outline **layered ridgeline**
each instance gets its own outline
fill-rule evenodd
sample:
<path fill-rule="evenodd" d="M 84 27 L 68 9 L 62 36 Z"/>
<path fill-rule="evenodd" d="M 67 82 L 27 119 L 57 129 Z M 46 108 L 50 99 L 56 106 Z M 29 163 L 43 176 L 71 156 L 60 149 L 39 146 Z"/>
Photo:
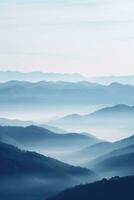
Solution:
<path fill-rule="evenodd" d="M 131 76 L 110 76 L 96 77 L 92 77 L 87 80 L 95 82 L 106 85 L 110 84 L 114 82 L 117 82 L 123 84 L 127 84 L 134 85 L 134 75 L 129 75 Z"/>
<path fill-rule="evenodd" d="M 132 176 L 123 178 L 116 177 L 109 180 L 104 179 L 101 181 L 89 184 L 83 185 L 78 186 L 71 189 L 69 189 L 61 193 L 55 197 L 48 199 L 51 200 L 75 200 L 73 199 L 82 200 L 90 200 L 88 199 L 95 200 L 101 200 L 99 199 L 108 200 L 114 200 L 112 199 L 119 200 L 133 200 L 134 198 L 134 192 L 133 188 L 134 182 L 134 176 Z"/>
<path fill-rule="evenodd" d="M 103 138 L 110 139 L 114 138 L 114 140 L 128 136 L 134 132 L 134 125 L 133 121 L 134 115 L 134 106 L 130 106 L 123 104 L 118 104 L 118 105 L 110 107 L 106 107 L 90 114 L 82 115 L 75 114 L 66 116 L 66 117 L 51 121 L 49 124 L 57 126 L 63 128 L 67 129 L 69 131 L 82 131 L 93 132 L 94 134 L 99 136 Z"/>
<path fill-rule="evenodd" d="M 8 118 L 12 119 L 14 118 L 24 120 L 31 121 L 35 121 L 41 123 L 47 122 L 54 119 L 75 113 L 80 114 L 90 113 L 100 108 L 118 104 L 125 104 L 132 105 L 134 101 L 134 86 L 128 85 L 124 85 L 117 83 L 113 83 L 107 86 L 101 85 L 96 83 L 92 83 L 84 81 L 72 83 L 73 82 L 56 81 L 58 82 L 49 82 L 43 81 L 34 83 L 30 82 L 20 81 L 11 81 L 4 83 L 0 83 L 0 104 L 1 108 L 0 112 L 0 116 L 4 118 Z M 80 129 L 87 129 L 82 131 L 94 132 L 94 128 L 90 131 L 87 126 L 84 126 Z M 106 130 L 102 131 L 102 133 Z"/>
<path fill-rule="evenodd" d="M 76 104 L 78 105 L 84 103 L 84 104 L 93 105 L 97 105 L 116 104 L 120 103 L 127 104 L 132 104 L 134 97 L 133 93 L 134 91 L 134 86 L 129 85 L 125 85 L 117 83 L 113 83 L 107 86 L 102 85 L 95 83 L 85 82 L 85 81 L 74 83 L 61 81 L 53 82 L 49 82 L 43 81 L 34 83 L 30 82 L 20 81 L 12 81 L 4 83 L 0 83 L 0 94 L 1 98 L 0 100 L 0 104 L 13 104 L 13 103 L 22 105 L 26 103 L 33 104 L 43 103 L 52 104 L 52 103 L 57 104 L 66 104 L 64 105 Z"/>
<path fill-rule="evenodd" d="M 61 81 L 76 82 L 86 80 L 86 77 L 78 73 L 66 74 L 68 73 L 45 73 L 37 71 L 31 72 L 27 72 L 11 71 L 0 71 L 0 78 L 1 82 L 5 82 L 13 80 L 24 81 L 30 81 L 35 82 L 44 80 L 47 81 Z"/>
<path fill-rule="evenodd" d="M 113 143 L 112 143 L 105 141 L 100 142 L 93 145 L 90 145 L 77 151 L 64 156 L 64 160 L 72 164 L 78 165 L 79 163 L 82 166 L 86 167 L 95 171 L 102 177 L 122 176 L 134 175 L 133 164 L 134 166 L 134 137 L 132 134 L 132 136 Z"/>
<path fill-rule="evenodd" d="M 89 167 L 89 166 L 101 175 L 101 176 L 106 177 L 117 176 L 134 175 L 134 168 L 133 170 L 134 162 L 134 135 L 130 137 L 116 142 L 111 144 L 105 148 L 105 149 L 101 155 L 92 160 L 91 160 L 84 165 Z M 95 152 L 95 149 L 94 150 Z"/>
<path fill-rule="evenodd" d="M 109 177 L 118 175 L 122 176 L 133 175 L 134 173 L 133 167 L 134 161 L 134 136 L 129 137 L 112 143 L 105 141 L 99 139 L 91 135 L 83 134 L 72 133 L 64 134 L 57 134 L 43 128 L 34 126 L 29 126 L 27 127 L 0 127 L 0 141 L 20 147 L 22 149 L 36 151 L 45 155 L 50 156 L 68 163 L 75 165 L 80 165 L 91 169 L 97 173 L 102 177 Z"/>
<path fill-rule="evenodd" d="M 43 154 L 51 156 L 59 159 L 60 158 L 67 154 L 72 152 L 77 151 L 81 148 L 95 144 L 102 141 L 97 138 L 89 134 L 79 134 L 75 133 L 61 134 L 55 133 L 47 129 L 31 125 L 32 126 L 24 127 L 16 127 L 10 126 L 12 127 L 6 126 L 0 126 L 0 141 L 17 146 L 24 149 L 29 150 L 33 150 Z"/>
<path fill-rule="evenodd" d="M 83 168 L 79 167 L 75 167 L 61 162 L 57 160 L 38 154 L 34 152 L 23 151 L 11 145 L 6 144 L 0 142 L 0 199 L 3 200 L 12 200 L 12 199 L 16 200 L 21 199 L 40 200 L 44 198 L 55 194 L 64 189 L 75 185 L 81 183 L 93 181 L 98 179 L 96 174 L 90 170 Z"/>
<path fill-rule="evenodd" d="M 5 82 L 13 80 L 24 81 L 30 81 L 35 82 L 44 80 L 47 81 L 64 81 L 73 82 L 84 81 L 97 82 L 101 84 L 109 84 L 113 82 L 118 82 L 122 84 L 129 84 L 134 85 L 134 75 L 128 76 L 112 76 L 94 77 L 90 77 L 84 76 L 78 73 L 69 74 L 65 73 L 64 74 L 60 73 L 45 73 L 36 71 L 32 72 L 27 72 L 11 71 L 0 71 L 0 78 L 1 82 Z"/>
<path fill-rule="evenodd" d="M 13 119 L 4 118 L 0 118 L 0 126 L 11 126 L 18 127 L 16 126 L 21 127 L 25 127 L 35 125 L 33 126 L 38 126 L 43 128 L 48 129 L 48 130 L 53 132 L 62 134 L 67 133 L 67 131 L 63 129 L 58 128 L 53 126 L 50 126 L 44 123 L 43 124 L 35 122 L 36 121 L 28 121 Z"/>

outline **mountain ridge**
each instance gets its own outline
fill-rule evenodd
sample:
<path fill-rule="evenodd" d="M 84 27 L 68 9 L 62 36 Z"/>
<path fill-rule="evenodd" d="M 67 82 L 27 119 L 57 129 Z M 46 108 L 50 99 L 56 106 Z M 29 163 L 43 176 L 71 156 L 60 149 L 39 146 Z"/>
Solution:
<path fill-rule="evenodd" d="M 0 142 L 0 164 L 1 162 L 0 169 L 0 199 L 4 200 L 11 199 L 17 200 L 21 198 L 35 200 L 40 200 L 49 196 L 56 194 L 64 189 L 75 185 L 80 183 L 84 183 L 87 181 L 93 181 L 99 178 L 95 173 L 88 169 L 79 167 L 75 167 L 54 159 L 49 157 L 44 156 L 35 152 L 21 150 L 14 146 L 3 143 Z"/>
<path fill-rule="evenodd" d="M 109 136 L 113 134 L 115 140 L 122 138 L 126 135 L 127 138 L 132 132 L 133 134 L 134 130 L 134 126 L 133 122 L 134 114 L 134 106 L 132 106 L 124 104 L 115 104 L 117 105 L 104 107 L 88 114 L 81 115 L 77 114 L 71 114 L 55 120 L 49 121 L 48 125 L 57 126 L 61 128 L 65 129 L 69 131 L 92 132 L 98 137 L 100 137 L 107 140 L 111 140 Z M 109 135 L 107 134 L 109 131 Z"/>
<path fill-rule="evenodd" d="M 110 200 L 116 199 L 127 200 L 133 200 L 134 196 L 133 186 L 134 182 L 134 176 L 129 176 L 131 177 L 118 178 L 120 177 L 114 177 L 108 180 L 106 179 L 93 183 L 90 184 L 80 185 L 64 191 L 62 192 L 58 195 L 47 200 L 73 200 L 75 199 L 80 200 L 87 200 L 91 198 L 93 200 L 98 200 L 102 199 L 105 200 L 109 199 Z"/>
<path fill-rule="evenodd" d="M 0 71 L 0 77 L 2 82 L 8 81 L 12 79 L 17 80 L 30 80 L 36 82 L 34 81 L 49 80 L 60 80 L 75 81 L 73 82 L 80 81 L 85 81 L 98 82 L 98 83 L 107 85 L 112 83 L 113 82 L 118 82 L 122 84 L 130 84 L 134 85 L 134 75 L 124 76 L 126 75 L 118 76 L 100 76 L 96 77 L 90 76 L 90 77 L 86 75 L 86 76 L 79 73 L 57 73 L 49 72 L 49 73 L 38 71 L 28 72 L 12 71 L 9 70 L 5 71 Z"/>

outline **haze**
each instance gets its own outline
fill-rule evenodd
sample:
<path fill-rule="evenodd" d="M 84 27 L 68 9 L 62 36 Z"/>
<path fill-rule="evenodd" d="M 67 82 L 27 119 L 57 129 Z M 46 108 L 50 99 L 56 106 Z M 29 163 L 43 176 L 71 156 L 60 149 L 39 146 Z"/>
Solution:
<path fill-rule="evenodd" d="M 30 71 L 35 70 L 47 72 L 78 72 L 87 75 L 97 76 L 100 75 L 125 75 L 134 73 L 134 61 L 133 57 L 134 47 L 134 16 L 133 12 L 134 4 L 132 0 L 74 0 L 48 0 L 37 0 L 22 0 L 18 1 L 14 0 L 2 0 L 0 3 L 0 42 L 1 46 L 0 51 L 0 70 L 9 70 Z"/>

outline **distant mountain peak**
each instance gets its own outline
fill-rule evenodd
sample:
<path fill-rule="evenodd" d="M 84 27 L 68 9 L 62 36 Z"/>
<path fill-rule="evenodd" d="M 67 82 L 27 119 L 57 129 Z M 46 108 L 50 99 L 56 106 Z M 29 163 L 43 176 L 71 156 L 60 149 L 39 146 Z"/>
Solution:
<path fill-rule="evenodd" d="M 65 116 L 64 119 L 70 118 L 68 119 L 74 118 L 75 119 L 81 117 L 83 115 L 75 114 L 70 114 L 72 115 Z"/>
<path fill-rule="evenodd" d="M 86 77 L 78 73 L 60 73 L 46 72 L 34 71 L 28 72 L 12 71 L 0 71 L 0 78 L 1 82 L 4 82 L 12 80 L 13 80 L 30 81 L 35 82 L 43 80 L 52 81 L 59 81 L 57 80 L 69 81 L 69 82 L 73 81 L 75 82 L 84 80 L 88 79 Z"/>
<path fill-rule="evenodd" d="M 122 84 L 117 82 L 114 82 L 108 85 L 111 87 L 123 86 L 122 85 Z"/>
<path fill-rule="evenodd" d="M 130 113 L 134 112 L 134 106 L 129 106 L 125 104 L 117 104 L 117 105 L 109 107 L 105 107 L 101 109 L 96 111 L 96 112 L 91 113 L 89 116 L 98 115 L 96 114 L 101 114 L 106 113 L 104 114 L 108 113 L 109 114 L 115 112 L 132 112 Z"/>
<path fill-rule="evenodd" d="M 127 87 L 133 87 L 133 85 L 123 83 L 117 82 L 114 82 L 110 83 L 108 87 L 113 88 L 119 89 L 124 87 L 127 88 L 125 87 L 129 88 Z"/>

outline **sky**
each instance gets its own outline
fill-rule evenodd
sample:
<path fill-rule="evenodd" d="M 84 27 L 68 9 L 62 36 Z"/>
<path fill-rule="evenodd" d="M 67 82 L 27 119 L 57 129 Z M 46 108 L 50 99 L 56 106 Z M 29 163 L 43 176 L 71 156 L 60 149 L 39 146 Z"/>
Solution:
<path fill-rule="evenodd" d="M 88 76 L 117 75 L 125 75 L 134 74 L 134 4 L 134 0 L 0 0 L 0 70 L 34 71 L 53 72 L 69 73 L 78 72 Z"/>

